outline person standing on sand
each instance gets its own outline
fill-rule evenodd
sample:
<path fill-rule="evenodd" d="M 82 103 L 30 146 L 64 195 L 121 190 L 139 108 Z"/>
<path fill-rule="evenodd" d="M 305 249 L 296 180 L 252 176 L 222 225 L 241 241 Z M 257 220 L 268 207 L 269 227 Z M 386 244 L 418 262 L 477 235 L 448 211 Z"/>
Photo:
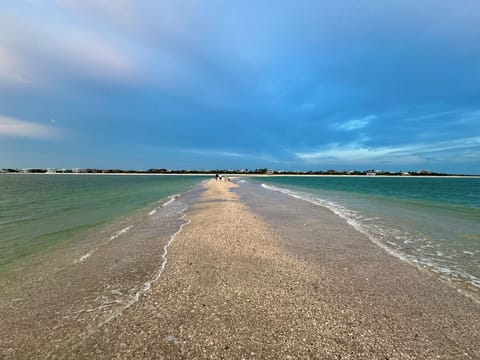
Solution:
<path fill-rule="evenodd" d="M 220 180 L 219 179 L 219 175 L 217 172 L 215 176 L 216 181 Z"/>

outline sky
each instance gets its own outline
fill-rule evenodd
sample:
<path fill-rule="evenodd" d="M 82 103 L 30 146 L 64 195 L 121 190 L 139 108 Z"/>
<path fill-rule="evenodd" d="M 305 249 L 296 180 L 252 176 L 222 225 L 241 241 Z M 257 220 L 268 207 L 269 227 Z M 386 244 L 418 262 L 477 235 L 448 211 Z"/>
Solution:
<path fill-rule="evenodd" d="M 55 167 L 59 168 L 186 169 L 240 169 L 271 168 L 277 170 L 358 170 L 373 169 L 389 171 L 425 170 L 454 173 L 480 174 L 480 2 L 476 0 L 342 0 L 336 1 L 266 0 L 3 0 L 0 4 L 0 168 Z"/>

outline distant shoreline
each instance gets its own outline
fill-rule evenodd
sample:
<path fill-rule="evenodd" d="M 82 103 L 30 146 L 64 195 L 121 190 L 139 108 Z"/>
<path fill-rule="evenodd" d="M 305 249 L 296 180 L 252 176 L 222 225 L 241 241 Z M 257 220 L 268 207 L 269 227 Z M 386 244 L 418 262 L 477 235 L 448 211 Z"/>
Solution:
<path fill-rule="evenodd" d="M 480 178 L 480 175 L 452 175 L 448 174 L 442 175 L 390 175 L 386 174 L 370 175 L 348 174 L 264 174 L 246 173 L 224 172 L 219 173 L 233 177 L 340 177 L 345 178 L 349 177 L 356 178 L 434 178 Z M 123 172 L 119 172 L 105 173 L 101 172 L 81 173 L 66 173 L 60 172 L 56 173 L 40 172 L 0 172 L 0 175 L 62 175 L 73 176 L 77 175 L 82 176 L 151 176 L 204 176 L 215 176 L 216 172 L 208 173 L 191 173 L 173 172 L 165 173 Z"/>
<path fill-rule="evenodd" d="M 386 178 L 480 178 L 480 175 L 377 175 L 373 176 L 369 175 L 351 175 L 335 174 L 331 175 L 313 174 L 274 174 L 272 175 L 246 175 L 249 176 L 254 176 L 277 177 L 287 176 L 296 177 L 346 177 L 369 178 L 379 178 L 377 177 Z"/>
<path fill-rule="evenodd" d="M 0 173 L 0 175 L 37 175 L 70 176 L 200 176 L 204 177 L 209 176 L 215 176 L 215 173 L 209 174 L 185 173 L 164 173 L 166 174 L 160 173 L 120 173 L 86 173 L 25 173 L 17 172 L 19 173 L 11 172 L 7 173 Z"/>

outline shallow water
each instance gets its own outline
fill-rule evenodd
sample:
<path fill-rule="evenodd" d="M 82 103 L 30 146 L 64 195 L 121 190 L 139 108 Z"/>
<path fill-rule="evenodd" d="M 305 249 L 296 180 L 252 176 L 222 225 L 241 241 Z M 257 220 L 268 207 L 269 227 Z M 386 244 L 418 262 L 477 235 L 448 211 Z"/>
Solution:
<path fill-rule="evenodd" d="M 408 262 L 430 269 L 461 288 L 465 286 L 478 297 L 480 290 L 480 178 L 398 178 L 376 177 L 257 177 L 250 180 L 254 184 L 262 186 L 264 190 L 277 192 L 328 208 L 352 225 L 390 253 Z"/>
<path fill-rule="evenodd" d="M 101 235 L 107 238 L 115 237 L 118 232 L 126 229 L 138 220 L 159 203 L 166 201 L 169 196 L 182 192 L 199 182 L 206 177 L 188 176 L 141 176 L 89 175 L 5 174 L 0 176 L 0 270 L 7 265 L 13 266 L 21 260 L 66 244 L 85 241 L 106 230 L 106 233 Z"/>
<path fill-rule="evenodd" d="M 27 354 L 32 358 L 42 358 L 49 353 L 68 354 L 103 325 L 115 319 L 141 299 L 160 278 L 169 260 L 168 252 L 170 244 L 190 221 L 184 217 L 190 205 L 196 202 L 202 189 L 199 185 L 178 195 L 163 200 L 101 227 L 79 235 L 79 240 L 61 246 L 49 247 L 48 251 L 38 252 L 32 258 L 36 260 L 12 267 L 12 271 L 4 272 L 0 280 L 0 318 L 3 325 L 0 329 L 0 358 L 13 359 L 22 358 Z M 202 179 L 196 178 L 197 184 Z"/>

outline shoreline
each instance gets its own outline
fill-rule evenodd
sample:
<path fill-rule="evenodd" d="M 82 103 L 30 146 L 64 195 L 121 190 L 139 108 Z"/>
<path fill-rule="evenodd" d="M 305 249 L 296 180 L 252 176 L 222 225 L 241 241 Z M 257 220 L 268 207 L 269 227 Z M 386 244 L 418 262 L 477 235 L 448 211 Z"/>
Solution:
<path fill-rule="evenodd" d="M 131 216 L 115 221 L 113 234 L 110 226 L 102 227 L 101 231 L 92 234 L 93 238 L 87 237 L 78 243 L 59 247 L 50 252 L 36 254 L 24 262 L 12 265 L 0 279 L 2 290 L 0 297 L 0 321 L 5 326 L 0 328 L 0 359 L 39 358 L 70 358 L 69 353 L 82 341 L 95 333 L 97 329 L 122 314 L 127 309 L 135 305 L 161 276 L 167 263 L 168 247 L 188 222 L 184 219 L 188 204 L 183 201 L 195 198 L 198 186 L 180 194 L 172 194 L 166 198 L 151 205 L 154 209 L 150 212 L 142 211 L 135 219 L 133 224 Z"/>
<path fill-rule="evenodd" d="M 395 248 L 393 243 L 388 241 L 382 242 L 383 235 L 370 232 L 367 227 L 356 219 L 348 215 L 348 210 L 346 213 L 342 208 L 342 206 L 334 205 L 329 201 L 325 202 L 314 197 L 306 197 L 302 191 L 297 192 L 286 187 L 282 187 L 277 184 L 263 184 L 262 182 L 261 186 L 271 191 L 278 192 L 287 196 L 319 206 L 328 210 L 345 221 L 346 224 L 365 236 L 373 243 L 380 248 L 387 254 L 396 258 L 424 272 L 428 276 L 432 276 L 436 278 L 477 303 L 480 304 L 480 289 L 477 277 L 470 273 L 464 272 L 459 275 L 451 276 L 457 270 L 449 268 L 447 273 L 444 265 L 431 259 L 420 258 L 416 255 L 403 251 L 399 248 Z M 468 254 L 474 254 L 473 252 Z"/>
<path fill-rule="evenodd" d="M 330 177 L 375 178 L 469 178 L 480 179 L 480 175 L 362 175 L 334 174 L 330 175 L 324 174 L 252 174 L 230 173 L 227 172 L 222 175 L 228 176 L 232 178 L 237 177 Z M 11 172 L 0 173 L 0 175 L 70 175 L 91 176 L 95 175 L 108 176 L 183 176 L 214 177 L 216 173 L 215 172 L 209 173 L 133 173 L 25 173 L 19 172 L 17 173 Z"/>
<path fill-rule="evenodd" d="M 47 307 L 35 305 L 38 315 L 12 313 L 9 330 L 14 334 L 9 343 L 0 341 L 0 352 L 6 359 L 27 358 L 176 359 L 180 358 L 285 359 L 363 359 L 368 358 L 413 359 L 447 358 L 470 359 L 480 356 L 480 306 L 440 281 L 388 254 L 328 209 L 296 199 L 286 199 L 270 193 L 255 193 L 236 183 L 211 180 L 203 183 L 197 195 L 192 194 L 188 209 L 176 222 L 180 228 L 173 234 L 163 234 L 165 244 L 157 248 L 155 240 L 163 230 L 157 223 L 162 214 L 156 213 L 137 228 L 117 239 L 81 263 L 82 271 L 68 279 L 73 283 L 60 300 L 68 307 L 81 299 L 77 291 L 92 282 L 106 259 L 113 259 L 110 254 L 118 252 L 118 261 L 110 261 L 114 270 L 104 289 L 128 295 L 125 287 L 111 286 L 112 282 L 136 280 L 146 260 L 158 271 L 141 275 L 150 280 L 150 287 L 139 296 L 139 300 L 97 326 L 95 322 L 85 323 L 88 310 L 63 323 L 61 310 L 48 289 L 37 295 Z M 137 259 L 130 260 L 134 252 L 143 249 L 142 241 L 149 244 Z M 21 310 L 22 302 L 12 298 L 11 308 Z M 25 328 L 19 328 L 16 316 L 22 314 Z M 183 208 L 182 196 L 171 204 Z M 50 333 L 44 336 L 41 324 L 46 323 Z M 133 296 L 139 290 L 137 285 L 130 291 Z M 48 283 L 55 284 L 58 279 L 44 279 Z"/>
<path fill-rule="evenodd" d="M 206 184 L 201 199 L 186 213 L 190 222 L 169 249 L 169 263 L 161 281 L 133 308 L 116 320 L 102 328 L 77 349 L 76 356 L 103 357 L 115 348 L 113 357 L 142 358 L 142 350 L 151 358 L 322 358 L 326 359 L 349 358 L 429 359 L 437 356 L 449 358 L 474 358 L 480 355 L 477 345 L 480 340 L 480 306 L 468 298 L 410 265 L 387 254 L 327 209 L 320 209 L 321 220 L 292 215 L 292 206 L 305 206 L 294 202 L 283 204 L 274 199 L 268 205 L 263 201 L 243 199 L 239 194 L 241 187 L 231 183 L 211 181 Z M 321 233 L 307 231 L 317 222 Z M 123 348 L 114 345 L 125 344 Z"/>
<path fill-rule="evenodd" d="M 7 267 L 14 268 L 40 255 L 77 243 L 87 243 L 96 238 L 101 241 L 100 237 L 109 238 L 119 231 L 141 220 L 157 207 L 162 200 L 168 201 L 171 196 L 198 186 L 207 177 L 189 176 L 141 177 L 127 176 L 46 176 L 30 174 L 0 176 L 0 189 L 3 205 L 0 210 L 0 227 L 3 231 L 3 235 L 0 239 L 0 249 L 4 250 L 0 255 L 0 272 Z"/>
<path fill-rule="evenodd" d="M 75 175 L 84 176 L 92 176 L 96 175 L 105 176 L 160 176 L 189 176 L 208 177 L 215 176 L 215 173 L 202 174 L 184 173 L 150 173 L 152 174 L 146 173 L 27 173 L 23 173 L 21 172 L 15 173 L 0 173 L 0 175 L 49 175 L 72 176 L 77 176 Z"/>
<path fill-rule="evenodd" d="M 256 175 L 246 175 L 244 176 L 273 177 L 347 177 L 370 178 L 430 178 L 480 178 L 480 175 L 360 175 L 336 174 L 329 175 L 323 174 L 268 174 L 260 174 Z M 232 176 L 237 176 L 236 174 Z"/>

